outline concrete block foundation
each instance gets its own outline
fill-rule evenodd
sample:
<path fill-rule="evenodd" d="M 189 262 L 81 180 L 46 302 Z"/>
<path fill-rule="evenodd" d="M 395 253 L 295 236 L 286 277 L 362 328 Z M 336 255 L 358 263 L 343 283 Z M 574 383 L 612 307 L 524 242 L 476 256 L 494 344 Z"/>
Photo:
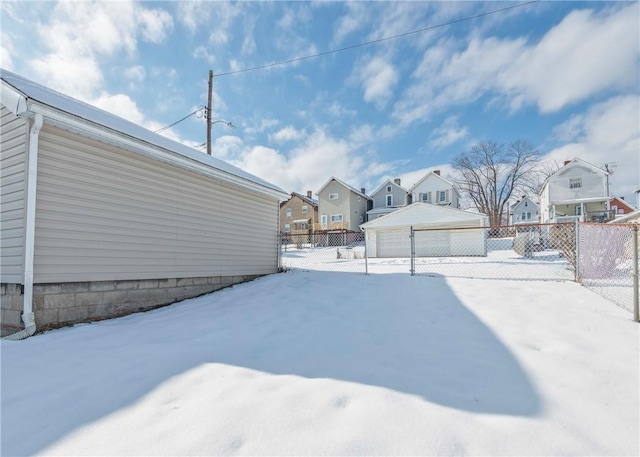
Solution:
<path fill-rule="evenodd" d="M 33 305 L 38 331 L 57 328 L 78 323 L 106 319 L 149 310 L 213 292 L 223 288 L 255 279 L 262 275 L 247 275 L 243 276 L 221 276 L 190 278 L 166 278 L 150 280 L 101 281 L 52 284 L 34 284 Z M 23 307 L 23 290 L 20 284 L 1 283 L 0 288 L 1 322 L 1 336 L 12 334 L 24 328 L 21 318 Z"/>

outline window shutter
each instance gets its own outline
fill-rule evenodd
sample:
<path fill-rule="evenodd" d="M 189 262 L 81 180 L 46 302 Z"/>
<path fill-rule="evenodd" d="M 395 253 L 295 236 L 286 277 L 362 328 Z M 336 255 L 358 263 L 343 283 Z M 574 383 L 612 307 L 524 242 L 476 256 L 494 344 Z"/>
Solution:
<path fill-rule="evenodd" d="M 450 202 L 450 190 L 446 190 L 445 196 L 446 200 L 446 202 Z"/>

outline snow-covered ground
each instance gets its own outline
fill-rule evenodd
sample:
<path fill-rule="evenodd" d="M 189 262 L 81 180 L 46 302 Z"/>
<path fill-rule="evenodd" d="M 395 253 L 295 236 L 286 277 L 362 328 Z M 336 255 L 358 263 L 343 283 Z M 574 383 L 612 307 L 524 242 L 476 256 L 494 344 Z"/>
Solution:
<path fill-rule="evenodd" d="M 639 455 L 640 326 L 632 321 L 629 313 L 573 282 L 496 280 L 411 276 L 390 265 L 386 275 L 323 271 L 293 271 L 268 277 L 154 311 L 45 333 L 20 342 L 1 341 L 1 455 L 8 456 L 39 454 L 60 455 Z"/>

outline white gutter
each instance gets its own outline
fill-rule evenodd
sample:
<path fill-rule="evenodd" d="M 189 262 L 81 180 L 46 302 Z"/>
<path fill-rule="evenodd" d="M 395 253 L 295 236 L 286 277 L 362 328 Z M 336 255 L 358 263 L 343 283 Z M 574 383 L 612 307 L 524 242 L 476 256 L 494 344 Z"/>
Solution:
<path fill-rule="evenodd" d="M 19 93 L 13 88 L 8 86 L 3 80 L 0 86 L 0 99 L 2 102 L 2 104 L 14 114 L 18 116 L 21 115 L 27 111 L 27 102 L 25 97 Z"/>
<path fill-rule="evenodd" d="M 25 325 L 25 329 L 9 336 L 5 339 L 12 340 L 19 340 L 27 338 L 35 333 L 36 329 L 35 318 L 32 305 L 33 297 L 34 262 L 35 240 L 36 195 L 37 179 L 38 146 L 39 136 L 43 123 L 43 118 L 42 114 L 37 113 L 34 117 L 29 136 L 28 159 L 28 170 L 26 200 L 25 235 L 24 274 L 23 315 L 22 313 L 22 319 Z"/>
<path fill-rule="evenodd" d="M 104 142 L 124 148 L 155 160 L 159 161 L 233 184 L 282 200 L 289 196 L 285 193 L 262 185 L 205 164 L 199 162 L 157 146 L 153 146 L 147 143 L 111 130 L 107 128 L 102 128 L 63 114 L 57 111 L 43 106 L 30 104 L 29 111 L 45 116 L 52 125 Z"/>

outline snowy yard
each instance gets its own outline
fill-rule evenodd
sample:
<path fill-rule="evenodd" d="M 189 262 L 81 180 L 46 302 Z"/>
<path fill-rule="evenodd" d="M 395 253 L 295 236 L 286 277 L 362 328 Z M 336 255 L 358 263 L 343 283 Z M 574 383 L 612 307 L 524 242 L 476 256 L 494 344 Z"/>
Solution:
<path fill-rule="evenodd" d="M 385 274 L 364 275 L 344 272 L 290 271 L 150 312 L 50 332 L 19 342 L 1 341 L 2 456 L 32 455 L 537 455 L 639 455 L 639 391 L 640 377 L 639 325 L 632 322 L 630 314 L 580 285 L 571 282 L 495 280 L 417 276 L 396 272 L 391 264 Z"/>

